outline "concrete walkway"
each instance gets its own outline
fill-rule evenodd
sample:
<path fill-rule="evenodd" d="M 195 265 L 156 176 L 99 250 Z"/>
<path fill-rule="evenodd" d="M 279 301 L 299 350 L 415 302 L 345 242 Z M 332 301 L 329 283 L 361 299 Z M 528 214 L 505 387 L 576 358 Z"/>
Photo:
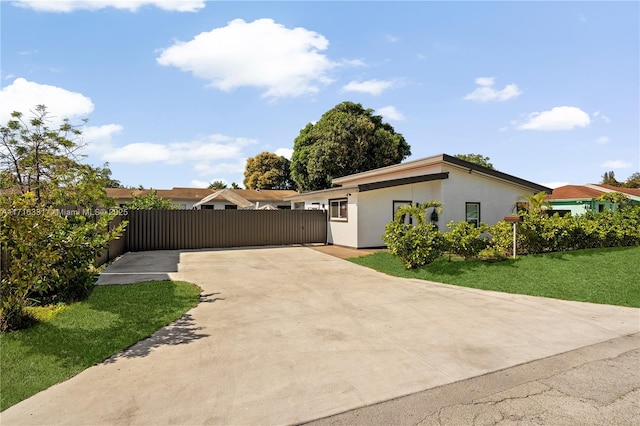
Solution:
<path fill-rule="evenodd" d="M 390 277 L 309 248 L 287 247 L 237 250 L 129 253 L 105 270 L 102 283 L 122 283 L 152 277 L 190 281 L 203 287 L 203 302 L 182 319 L 113 358 L 6 410 L 0 417 L 2 425 L 25 424 L 173 424 L 260 425 L 301 423 L 321 419 L 331 422 L 330 416 L 401 397 L 411 398 L 481 377 L 496 377 L 510 367 L 524 368 L 559 354 L 612 341 L 624 341 L 627 348 L 602 355 L 614 358 L 626 353 L 636 362 L 640 343 L 636 337 L 624 337 L 640 332 L 640 310 L 507 294 Z M 493 395 L 521 384 L 504 376 L 489 387 Z M 436 425 L 449 413 L 436 410 L 440 418 L 419 418 Z M 632 376 L 631 397 L 637 399 L 637 376 Z M 462 399 L 449 398 L 449 407 Z M 529 382 L 540 379 L 531 374 Z"/>

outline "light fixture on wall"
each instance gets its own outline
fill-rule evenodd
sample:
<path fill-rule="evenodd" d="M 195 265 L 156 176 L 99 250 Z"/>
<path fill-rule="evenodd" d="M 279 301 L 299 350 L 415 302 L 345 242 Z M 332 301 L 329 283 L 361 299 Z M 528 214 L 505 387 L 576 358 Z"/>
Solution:
<path fill-rule="evenodd" d="M 431 221 L 433 222 L 437 222 L 439 219 L 438 214 L 435 208 L 434 209 L 431 214 Z"/>

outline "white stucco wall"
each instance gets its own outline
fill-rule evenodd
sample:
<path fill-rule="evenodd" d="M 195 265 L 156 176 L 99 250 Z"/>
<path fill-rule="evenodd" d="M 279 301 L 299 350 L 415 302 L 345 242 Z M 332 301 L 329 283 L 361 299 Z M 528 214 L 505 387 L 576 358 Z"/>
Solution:
<path fill-rule="evenodd" d="M 332 244 L 351 247 L 357 247 L 358 231 L 358 203 L 359 193 L 350 193 L 351 195 L 346 196 L 348 201 L 347 214 L 347 221 L 333 220 L 329 219 L 328 226 L 328 242 Z M 331 199 L 344 198 L 337 194 L 333 194 Z"/>
<path fill-rule="evenodd" d="M 353 247 L 362 248 L 386 246 L 381 237 L 384 233 L 385 227 L 393 218 L 393 201 L 409 201 L 413 203 L 422 203 L 440 199 L 440 187 L 442 181 L 438 180 L 387 188 L 371 191 L 362 192 L 358 194 L 358 227 L 357 244 Z M 443 223 L 440 218 L 438 224 Z M 428 214 L 432 213 L 430 208 Z"/>
<path fill-rule="evenodd" d="M 448 179 L 442 181 L 442 194 L 443 211 L 440 230 L 445 231 L 447 224 L 451 221 L 457 222 L 465 220 L 465 202 L 480 202 L 480 221 L 488 225 L 492 225 L 504 219 L 504 217 L 513 214 L 512 209 L 518 197 L 524 195 L 534 195 L 533 190 L 480 175 L 475 172 L 470 173 L 456 168 L 447 168 L 450 174 Z"/>

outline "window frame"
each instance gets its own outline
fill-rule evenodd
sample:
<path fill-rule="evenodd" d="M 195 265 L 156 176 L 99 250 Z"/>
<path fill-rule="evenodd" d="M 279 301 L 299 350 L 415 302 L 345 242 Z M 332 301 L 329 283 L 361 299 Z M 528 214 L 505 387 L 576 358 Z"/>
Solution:
<path fill-rule="evenodd" d="M 465 221 L 468 223 L 474 224 L 475 228 L 478 228 L 481 222 L 481 203 L 479 202 L 465 202 Z M 477 218 L 475 219 L 469 219 L 468 210 L 469 205 L 470 206 L 477 206 Z"/>
<path fill-rule="evenodd" d="M 348 222 L 348 197 L 343 197 L 341 198 L 328 199 L 329 207 L 329 220 L 339 222 Z M 344 204 L 344 210 L 345 216 L 338 215 L 340 216 L 333 216 L 333 204 L 337 202 L 338 213 L 340 214 L 342 213 L 342 209 L 341 205 Z"/>

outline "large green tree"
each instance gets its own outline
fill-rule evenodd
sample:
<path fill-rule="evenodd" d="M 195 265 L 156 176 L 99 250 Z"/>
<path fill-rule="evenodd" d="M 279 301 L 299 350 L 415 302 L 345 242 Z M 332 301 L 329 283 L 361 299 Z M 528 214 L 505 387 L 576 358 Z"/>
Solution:
<path fill-rule="evenodd" d="M 343 102 L 326 112 L 315 124 L 309 123 L 300 132 L 294 143 L 291 165 L 291 177 L 299 191 L 306 191 L 330 188 L 332 179 L 399 163 L 411 154 L 410 146 L 401 134 L 396 132 L 392 126 L 382 121 L 382 117 L 374 114 L 372 109 L 365 109 L 361 104 L 350 102 Z"/>
<path fill-rule="evenodd" d="M 246 164 L 244 175 L 245 177 L 243 183 L 247 189 L 290 189 L 293 187 L 290 176 L 290 161 L 285 157 L 269 152 L 262 152 L 254 157 L 248 158 Z"/>

